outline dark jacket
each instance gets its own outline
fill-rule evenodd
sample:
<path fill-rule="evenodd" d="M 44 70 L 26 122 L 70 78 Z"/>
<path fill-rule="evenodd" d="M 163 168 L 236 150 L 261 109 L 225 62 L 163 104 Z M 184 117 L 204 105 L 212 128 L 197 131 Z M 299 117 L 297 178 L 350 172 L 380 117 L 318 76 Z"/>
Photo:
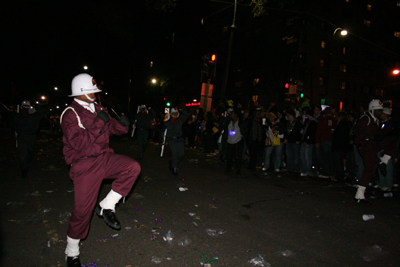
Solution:
<path fill-rule="evenodd" d="M 286 140 L 290 143 L 293 143 L 300 142 L 302 138 L 302 132 L 303 126 L 301 122 L 299 120 L 295 119 L 293 122 L 293 124 L 289 121 L 287 121 L 287 134 L 286 134 L 284 139 L 288 139 Z"/>
<path fill-rule="evenodd" d="M 310 119 L 308 119 L 305 121 L 303 133 L 301 141 L 303 143 L 311 144 L 315 144 L 315 140 L 317 127 L 318 121 L 314 118 Z"/>
<path fill-rule="evenodd" d="M 338 124 L 335 129 L 332 136 L 332 152 L 347 152 L 349 151 L 353 148 L 350 144 L 350 132 L 351 128 L 349 123 L 347 119 L 342 119 Z"/>

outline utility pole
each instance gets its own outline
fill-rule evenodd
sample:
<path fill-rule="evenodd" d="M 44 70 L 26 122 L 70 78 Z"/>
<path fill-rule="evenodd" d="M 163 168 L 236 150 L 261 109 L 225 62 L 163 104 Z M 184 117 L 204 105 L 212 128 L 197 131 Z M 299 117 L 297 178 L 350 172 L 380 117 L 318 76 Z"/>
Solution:
<path fill-rule="evenodd" d="M 222 83 L 221 98 L 220 100 L 223 101 L 225 100 L 225 95 L 227 83 L 229 72 L 230 64 L 230 60 L 232 49 L 233 38 L 234 36 L 235 24 L 237 5 L 237 0 L 235 0 L 233 22 L 230 28 L 230 37 L 228 47 L 228 52 L 226 62 L 226 66 L 223 81 Z"/>

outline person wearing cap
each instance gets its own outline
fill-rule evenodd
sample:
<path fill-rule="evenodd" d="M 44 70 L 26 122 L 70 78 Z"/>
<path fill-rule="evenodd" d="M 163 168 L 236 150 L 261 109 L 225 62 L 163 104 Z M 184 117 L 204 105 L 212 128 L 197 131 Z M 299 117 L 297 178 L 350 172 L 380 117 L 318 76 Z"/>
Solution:
<path fill-rule="evenodd" d="M 184 123 L 190 116 L 188 112 L 184 110 L 179 111 L 176 107 L 171 109 L 171 114 L 167 113 L 164 119 L 164 127 L 166 131 L 166 135 L 167 141 L 171 150 L 172 156 L 169 165 L 170 170 L 173 175 L 178 175 L 177 169 L 179 162 L 184 158 L 185 154 L 185 140 L 183 136 L 183 132 L 182 128 Z"/>
<path fill-rule="evenodd" d="M 383 105 L 380 100 L 374 99 L 369 104 L 368 112 L 363 115 L 359 120 L 358 124 L 355 131 L 355 142 L 361 156 L 362 156 L 364 164 L 364 170 L 358 184 L 355 200 L 357 203 L 372 204 L 365 199 L 365 191 L 375 173 L 378 156 L 378 152 L 382 150 L 382 155 L 379 159 L 379 170 L 385 177 L 387 173 L 386 167 L 389 161 L 394 155 L 396 148 L 395 144 L 391 143 L 390 139 L 384 138 L 384 131 L 382 130 L 382 126 L 379 120 L 383 110 Z"/>
<path fill-rule="evenodd" d="M 392 111 L 390 108 L 385 107 L 382 111 L 380 118 L 382 122 L 382 126 L 381 127 L 383 136 L 383 141 L 397 147 L 399 139 L 393 121 L 391 117 Z M 387 164 L 387 173 L 385 177 L 379 169 L 379 180 L 378 187 L 383 191 L 392 191 L 394 172 L 394 160 L 392 157 Z M 380 158 L 384 155 L 382 150 L 378 152 L 378 158 Z"/>
<path fill-rule="evenodd" d="M 137 151 L 139 159 L 143 159 L 144 153 L 146 149 L 149 132 L 152 126 L 152 123 L 156 116 L 155 112 L 149 107 L 148 110 L 146 106 L 147 105 L 141 105 L 139 111 L 139 113 L 135 115 L 137 139 L 138 146 Z"/>
<path fill-rule="evenodd" d="M 103 217 L 106 224 L 115 229 L 120 229 L 121 225 L 115 214 L 115 207 L 121 198 L 127 196 L 141 171 L 140 164 L 131 158 L 123 155 L 115 154 L 109 146 L 109 136 L 124 134 L 128 132 L 129 121 L 126 116 L 121 116 L 118 121 L 110 117 L 105 108 L 95 102 L 96 98 L 95 93 L 101 92 L 92 76 L 82 73 L 74 77 L 71 85 L 72 93 L 69 97 L 74 97 L 72 103 L 65 109 L 60 118 L 61 125 L 63 132 L 63 152 L 66 163 L 71 166 L 70 175 L 74 185 L 74 194 L 75 204 L 70 220 L 67 233 L 66 259 L 68 267 L 80 266 L 79 247 L 80 240 L 87 237 L 93 212 L 94 209 L 99 217 Z M 108 178 L 115 179 L 112 184 L 112 188 L 106 197 L 96 206 L 100 187 L 103 180 Z"/>
<path fill-rule="evenodd" d="M 35 109 L 31 107 L 29 100 L 24 100 L 21 104 L 21 111 L 18 113 L 13 113 L 13 125 L 17 135 L 18 157 L 20 165 L 21 173 L 21 178 L 27 178 L 29 169 L 32 163 L 34 152 L 35 143 L 37 132 L 38 134 L 41 119 L 44 117 L 44 112 L 41 110 L 36 111 Z"/>

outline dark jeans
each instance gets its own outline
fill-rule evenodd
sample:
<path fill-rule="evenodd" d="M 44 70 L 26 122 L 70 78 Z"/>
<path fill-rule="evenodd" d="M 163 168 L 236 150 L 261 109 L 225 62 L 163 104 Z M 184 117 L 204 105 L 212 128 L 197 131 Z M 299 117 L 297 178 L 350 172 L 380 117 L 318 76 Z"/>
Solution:
<path fill-rule="evenodd" d="M 231 144 L 227 143 L 226 155 L 227 161 L 227 171 L 229 171 L 232 169 L 233 163 L 235 160 L 236 169 L 239 173 L 240 172 L 242 161 L 242 154 L 244 145 L 244 141 L 242 138 L 242 140 L 235 144 Z"/>

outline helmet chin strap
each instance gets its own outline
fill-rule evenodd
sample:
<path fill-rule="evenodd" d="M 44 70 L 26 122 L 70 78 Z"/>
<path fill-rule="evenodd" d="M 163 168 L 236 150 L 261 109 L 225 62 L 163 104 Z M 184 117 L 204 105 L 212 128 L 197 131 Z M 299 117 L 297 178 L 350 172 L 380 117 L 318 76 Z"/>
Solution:
<path fill-rule="evenodd" d="M 87 98 L 89 100 L 93 102 L 97 99 L 90 98 L 88 95 L 89 94 L 85 94 L 85 95 Z"/>

